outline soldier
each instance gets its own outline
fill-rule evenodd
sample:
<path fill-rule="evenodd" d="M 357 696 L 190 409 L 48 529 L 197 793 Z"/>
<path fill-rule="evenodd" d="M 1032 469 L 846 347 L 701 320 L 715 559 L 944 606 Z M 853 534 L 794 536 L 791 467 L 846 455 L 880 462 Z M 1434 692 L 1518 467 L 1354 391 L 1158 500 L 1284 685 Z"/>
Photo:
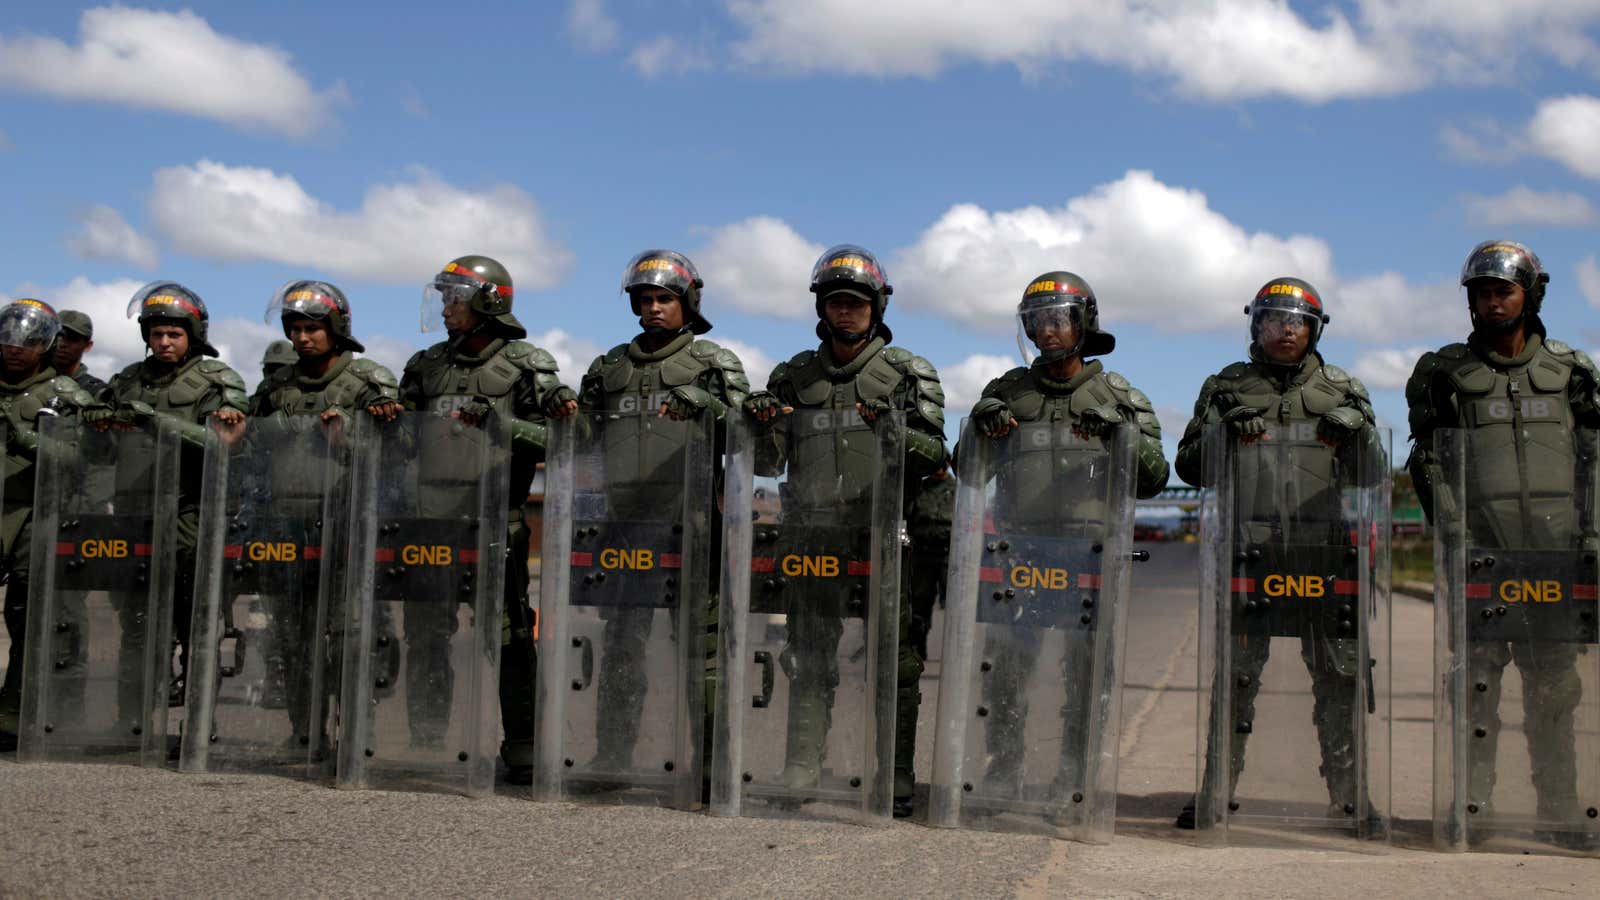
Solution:
<path fill-rule="evenodd" d="M 292 431 L 312 415 L 320 421 L 328 447 L 343 448 L 352 417 L 361 411 L 390 423 L 401 413 L 397 380 L 387 368 L 369 359 L 354 358 L 366 348 L 353 336 L 350 304 L 339 288 L 324 281 L 300 280 L 287 283 L 270 300 L 265 317 L 278 316 L 289 341 L 275 341 L 263 357 L 264 378 L 251 399 L 252 440 L 267 448 L 293 445 Z M 285 610 L 270 619 L 264 654 L 267 672 L 265 706 L 289 705 L 293 725 L 306 724 L 307 695 L 305 653 L 313 644 L 311 631 L 319 626 L 308 610 Z M 307 452 L 272 455 L 269 478 L 278 515 L 293 514 L 307 523 L 302 543 L 308 547 L 321 544 L 323 495 L 335 486 L 322 484 L 326 453 Z M 302 599 L 316 597 L 317 568 L 308 566 Z M 288 349 L 291 363 L 268 368 L 279 345 Z"/>
<path fill-rule="evenodd" d="M 653 416 L 688 422 L 707 415 L 720 424 L 729 408 L 738 409 L 750 392 L 747 378 L 737 355 L 710 341 L 697 338 L 713 328 L 701 311 L 702 280 L 689 258 L 671 250 L 655 249 L 638 253 L 625 268 L 621 286 L 643 331 L 630 342 L 616 346 L 592 362 L 582 381 L 579 397 L 582 409 L 605 413 L 619 423 Z M 605 622 L 597 704 L 597 755 L 590 767 L 599 772 L 625 771 L 634 754 L 647 687 L 644 654 L 653 624 L 652 607 L 606 607 L 599 614 Z M 681 457 L 690 432 L 687 428 L 662 428 L 646 422 L 634 435 L 620 423 L 606 426 L 607 441 L 622 440 L 650 454 L 631 471 L 620 471 L 607 480 L 613 517 L 645 519 L 684 505 L 681 461 L 671 483 L 640 482 L 639 473 L 673 471 L 672 458 Z M 706 635 L 681 638 L 703 641 L 706 670 L 703 743 L 709 748 L 715 687 L 716 597 L 692 598 L 703 605 Z M 607 468 L 626 466 L 620 459 L 606 461 Z"/>
<path fill-rule="evenodd" d="M 988 384 L 971 413 L 972 424 L 988 439 L 1001 439 L 1020 426 L 1035 422 L 1068 423 L 1077 437 L 1098 443 L 1124 422 L 1136 423 L 1141 436 L 1135 451 L 1137 497 L 1152 497 L 1166 486 L 1170 469 L 1161 449 L 1160 426 L 1148 398 L 1125 379 L 1089 357 L 1112 353 L 1116 338 L 1099 327 L 1097 298 L 1086 280 L 1068 271 L 1053 271 L 1039 275 L 1027 287 L 1018 306 L 1018 344 L 1032 365 L 1013 369 Z M 984 778 L 996 793 L 1007 794 L 1007 786 L 1020 784 L 1025 753 L 1024 731 L 1028 708 L 1028 681 L 1036 664 L 1044 629 L 1018 626 L 1009 633 L 992 632 L 984 656 L 995 664 L 989 679 L 987 739 L 991 758 Z M 1069 698 L 1062 710 L 1061 766 L 1056 783 L 1081 788 L 1086 723 L 1079 720 L 1090 708 L 1074 695 L 1090 684 L 1093 655 L 1087 632 L 1073 632 L 1062 665 Z M 1058 537 L 1097 535 L 1105 517 L 1104 508 L 1062 509 L 1056 501 L 1036 509 L 1026 494 L 1049 490 L 1048 483 L 1030 485 L 1010 476 L 999 482 L 1005 492 L 1019 495 L 997 498 L 1008 512 L 1007 527 L 1051 523 Z M 1085 498 L 1086 504 L 1104 504 L 1103 498 Z M 1061 478 L 1061 473 L 1045 472 L 1041 477 Z"/>
<path fill-rule="evenodd" d="M 108 412 L 70 377 L 58 376 L 51 364 L 53 342 L 57 340 L 60 324 L 54 309 L 37 299 L 19 299 L 0 309 L 0 411 L 4 416 L 6 455 L 4 517 L 0 523 L 5 581 L 4 622 L 11 642 L 0 697 L 0 753 L 16 750 L 27 612 L 37 441 L 35 428 L 39 416 L 81 413 L 86 420 L 101 420 Z"/>
<path fill-rule="evenodd" d="M 558 381 L 556 361 L 549 353 L 523 340 L 528 332 L 512 313 L 513 279 L 502 264 L 485 256 L 467 255 L 449 262 L 424 289 L 424 330 L 446 329 L 450 338 L 415 354 L 405 366 L 399 391 L 405 408 L 441 416 L 439 427 L 478 427 L 492 415 L 510 427 L 513 450 L 508 526 L 508 551 L 499 692 L 505 739 L 501 749 L 512 784 L 531 784 L 535 748 L 533 699 L 535 667 L 531 614 L 527 601 L 529 532 L 521 513 L 536 466 L 544 457 L 546 416 L 569 415 L 577 410 L 576 394 Z M 426 607 L 446 617 L 445 628 L 407 616 L 407 685 L 435 684 L 436 691 L 408 693 L 408 709 L 414 722 L 447 722 L 452 682 L 448 639 L 455 629 L 455 604 Z M 456 483 L 457 461 L 446 456 L 424 431 L 418 453 L 421 485 Z M 444 736 L 413 732 L 413 740 L 424 745 L 438 744 Z M 427 635 L 424 646 L 411 644 L 411 631 Z"/>
<path fill-rule="evenodd" d="M 299 357 L 293 344 L 287 340 L 276 340 L 269 343 L 263 353 L 261 364 L 262 380 L 263 384 L 271 378 L 274 373 L 286 367 L 295 365 L 299 361 Z"/>
<path fill-rule="evenodd" d="M 1327 318 L 1319 293 L 1308 283 L 1297 278 L 1279 277 L 1264 284 L 1246 310 L 1250 318 L 1249 362 L 1235 362 L 1205 381 L 1180 444 L 1175 466 L 1180 477 L 1192 486 L 1208 487 L 1204 463 L 1204 428 L 1220 424 L 1245 445 L 1272 437 L 1268 432 L 1277 429 L 1279 438 L 1303 422 L 1331 452 L 1325 463 L 1337 467 L 1333 454 L 1345 454 L 1374 440 L 1375 421 L 1366 390 L 1356 378 L 1324 362 L 1316 347 Z M 1352 733 L 1358 695 L 1359 645 L 1357 638 L 1330 635 L 1317 625 L 1300 634 L 1303 659 L 1311 675 L 1322 773 L 1328 789 L 1331 817 L 1355 810 L 1357 757 L 1363 751 Z M 1233 631 L 1231 710 L 1212 708 L 1212 716 L 1231 715 L 1231 768 L 1225 788 L 1230 801 L 1242 770 L 1262 672 L 1267 662 L 1271 640 Z M 1297 469 L 1293 477 L 1306 479 L 1306 488 L 1295 495 L 1313 499 L 1303 508 L 1288 510 L 1240 509 L 1237 514 L 1246 542 L 1265 544 L 1285 540 L 1277 514 L 1324 527 L 1318 535 L 1321 544 L 1350 537 L 1333 534 L 1341 528 L 1337 494 L 1321 490 L 1326 474 Z M 1191 802 L 1179 813 L 1177 828 L 1195 828 L 1195 805 Z M 1240 478 L 1275 479 L 1284 473 L 1265 469 L 1240 473 Z M 1211 763 L 1215 751 L 1209 751 L 1205 784 L 1214 784 Z M 1240 485 L 1241 496 L 1251 486 Z"/>
<path fill-rule="evenodd" d="M 176 542 L 177 558 L 173 619 L 176 640 L 186 658 L 193 597 L 194 554 L 198 527 L 200 485 L 208 423 L 236 435 L 244 423 L 247 401 L 241 376 L 216 358 L 218 351 L 208 343 L 208 310 L 199 295 L 177 282 L 157 281 L 144 286 L 129 300 L 128 317 L 136 318 L 147 348 L 147 356 L 114 375 L 101 398 L 113 406 L 116 422 L 142 427 L 160 416 L 175 423 L 182 442 Z M 140 715 L 139 678 L 119 678 L 119 717 L 131 724 Z M 127 604 L 122 607 L 123 665 L 136 665 L 141 651 L 126 644 L 138 634 L 134 625 L 144 609 Z M 184 676 L 182 668 L 171 684 L 170 703 L 181 705 L 184 695 Z M 118 465 L 118 477 L 137 480 L 137 466 Z"/>
<path fill-rule="evenodd" d="M 874 255 L 855 245 L 839 245 L 823 253 L 813 268 L 810 287 L 819 321 L 815 329 L 822 343 L 816 350 L 804 351 L 773 369 L 767 389 L 752 394 L 745 405 L 760 427 L 773 425 L 795 410 L 853 411 L 870 423 L 893 409 L 905 412 L 906 503 L 912 504 L 922 479 L 938 471 L 945 460 L 943 394 L 934 366 L 906 349 L 888 347 L 893 335 L 884 318 L 892 288 Z M 788 761 L 782 778 L 790 789 L 805 789 L 818 783 L 839 673 L 836 649 L 844 626 L 839 618 L 806 616 L 798 611 L 789 618 L 791 661 L 797 675 L 790 688 Z M 894 813 L 901 818 L 912 813 L 916 724 L 924 659 L 913 643 L 911 605 L 902 601 L 895 740 Z M 828 463 L 841 466 L 841 495 L 858 496 L 872 473 L 867 460 L 843 456 Z M 783 463 L 784 441 L 777 428 L 767 428 L 771 436 L 758 443 L 758 471 L 775 471 Z"/>
<path fill-rule="evenodd" d="M 63 310 L 60 315 L 61 330 L 58 336 L 54 353 L 54 366 L 58 373 L 72 378 L 91 395 L 98 397 L 106 386 L 105 382 L 92 375 L 81 362 L 82 356 L 94 346 L 92 321 L 87 314 L 72 310 Z"/>
<path fill-rule="evenodd" d="M 1583 533 L 1579 518 L 1593 515 L 1593 499 L 1574 477 L 1581 465 L 1577 431 L 1600 427 L 1600 379 L 1589 356 L 1547 336 L 1540 312 L 1549 278 L 1536 255 L 1520 243 L 1493 239 L 1475 247 L 1461 270 L 1473 330 L 1465 341 L 1422 355 L 1406 387 L 1412 448 L 1408 464 L 1422 507 L 1432 521 L 1436 492 L 1454 491 L 1434 447 L 1436 429 L 1463 429 L 1467 498 L 1449 498 L 1468 522 L 1465 539 L 1477 548 L 1593 551 L 1593 537 Z M 1578 793 L 1573 715 L 1585 698 L 1577 661 L 1584 649 L 1577 634 L 1534 640 L 1485 640 L 1468 635 L 1466 709 L 1452 713 L 1477 730 L 1469 742 L 1466 771 L 1453 772 L 1477 822 L 1492 823 L 1502 679 L 1506 663 L 1515 661 L 1522 680 L 1522 716 L 1540 822 L 1571 825 L 1547 836 L 1570 849 L 1587 846 L 1579 824 L 1586 821 Z M 1465 835 L 1474 846 L 1492 833 L 1486 828 Z M 1559 577 L 1555 571 L 1541 570 L 1540 578 Z M 1439 522 L 1441 542 L 1450 523 Z"/>

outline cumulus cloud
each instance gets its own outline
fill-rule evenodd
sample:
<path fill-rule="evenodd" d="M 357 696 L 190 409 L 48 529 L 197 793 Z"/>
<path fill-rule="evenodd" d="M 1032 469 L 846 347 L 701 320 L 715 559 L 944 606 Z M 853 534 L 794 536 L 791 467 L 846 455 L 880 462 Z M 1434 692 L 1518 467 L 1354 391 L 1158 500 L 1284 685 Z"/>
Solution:
<path fill-rule="evenodd" d="M 734 353 L 741 360 L 752 390 L 765 389 L 769 375 L 777 364 L 777 360 L 760 348 L 744 340 L 733 338 L 727 338 L 714 334 L 710 339 Z"/>
<path fill-rule="evenodd" d="M 1596 256 L 1591 255 L 1581 260 L 1577 267 L 1576 273 L 1579 290 L 1591 307 L 1600 308 L 1600 267 L 1597 263 Z"/>
<path fill-rule="evenodd" d="M 262 356 L 268 344 L 284 337 L 280 327 L 264 323 L 259 320 L 240 317 L 229 317 L 211 322 L 209 330 L 209 342 L 219 351 L 219 358 L 242 376 L 249 390 L 253 390 L 260 380 Z M 138 329 L 133 328 L 134 336 L 138 337 Z"/>
<path fill-rule="evenodd" d="M 1402 349 L 1382 349 L 1370 351 L 1361 356 L 1350 371 L 1370 389 L 1402 389 L 1411 375 L 1418 359 L 1431 348 L 1411 347 Z"/>
<path fill-rule="evenodd" d="M 140 233 L 124 220 L 118 211 L 106 205 L 95 205 L 81 216 L 78 230 L 67 239 L 67 247 L 81 258 L 114 260 L 125 262 L 146 270 L 152 270 L 158 265 L 160 254 L 155 242 Z"/>
<path fill-rule="evenodd" d="M 1541 101 L 1527 129 L 1532 148 L 1541 155 L 1557 161 L 1579 175 L 1592 179 L 1600 179 L 1600 156 L 1593 151 L 1600 142 L 1600 98 L 1588 95 L 1569 95 Z"/>
<path fill-rule="evenodd" d="M 408 180 L 369 187 L 358 210 L 341 210 L 307 193 L 293 177 L 262 168 L 232 167 L 205 159 L 195 164 L 157 170 L 149 203 L 149 217 L 157 231 L 178 250 L 220 261 L 262 260 L 315 269 L 337 275 L 389 283 L 421 282 L 452 256 L 469 252 L 490 255 L 507 265 L 519 290 L 539 290 L 557 283 L 572 266 L 572 254 L 546 234 L 544 220 L 531 197 L 515 186 L 502 183 L 477 192 L 447 183 L 426 169 L 414 168 Z"/>
<path fill-rule="evenodd" d="M 216 120 L 246 129 L 275 131 L 293 137 L 305 137 L 332 121 L 331 107 L 343 97 L 342 85 L 316 91 L 295 67 L 289 54 L 281 49 L 217 33 L 205 19 L 190 11 L 168 12 L 113 6 L 86 10 L 79 20 L 79 42 L 72 46 L 55 37 L 22 34 L 0 35 L 0 84 L 64 99 L 108 102 Z"/>
<path fill-rule="evenodd" d="M 84 358 L 84 364 L 103 378 L 144 357 L 144 346 L 138 327 L 126 318 L 126 310 L 129 300 L 145 282 L 131 279 L 95 283 L 79 275 L 65 284 L 44 286 L 26 282 L 0 298 L 7 301 L 21 297 L 32 297 L 45 301 L 58 311 L 77 310 L 89 315 L 95 326 L 94 346 Z"/>
<path fill-rule="evenodd" d="M 592 51 L 604 51 L 616 45 L 620 30 L 618 24 L 604 9 L 604 0 L 573 0 L 568 10 L 567 21 L 567 31 L 579 44 Z"/>
<path fill-rule="evenodd" d="M 983 388 L 991 381 L 1020 364 L 1020 360 L 1015 357 L 986 354 L 975 354 L 953 363 L 938 366 L 941 384 L 945 392 L 947 425 L 950 432 L 955 433 L 961 418 L 967 416 L 973 406 L 981 396 Z"/>
<path fill-rule="evenodd" d="M 705 54 L 693 50 L 671 35 L 660 35 L 638 46 L 629 54 L 628 62 L 644 77 L 703 70 L 709 67 Z"/>
<path fill-rule="evenodd" d="M 578 388 L 584 374 L 593 360 L 604 351 L 601 346 L 589 340 L 575 336 L 559 327 L 540 334 L 529 334 L 528 341 L 552 354 L 557 362 L 560 380 L 574 389 Z"/>
<path fill-rule="evenodd" d="M 1462 198 L 1468 217 L 1478 224 L 1494 226 L 1581 226 L 1594 224 L 1600 218 L 1589 199 L 1575 192 L 1552 191 L 1540 192 L 1519 184 L 1502 194 L 1493 196 L 1469 195 Z"/>
<path fill-rule="evenodd" d="M 814 302 L 805 288 L 812 266 L 825 248 L 820 244 L 808 241 L 782 220 L 768 216 L 757 216 L 711 230 L 708 242 L 690 255 L 705 280 L 707 297 L 718 306 L 725 305 L 751 313 L 782 318 L 807 319 L 815 317 Z"/>

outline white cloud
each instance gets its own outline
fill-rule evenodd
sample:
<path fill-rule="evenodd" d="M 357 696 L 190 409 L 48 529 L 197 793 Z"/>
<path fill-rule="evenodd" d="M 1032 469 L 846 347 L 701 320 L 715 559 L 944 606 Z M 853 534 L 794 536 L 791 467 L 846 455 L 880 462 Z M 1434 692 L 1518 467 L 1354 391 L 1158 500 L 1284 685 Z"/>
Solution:
<path fill-rule="evenodd" d="M 1579 290 L 1591 307 L 1600 308 L 1600 267 L 1597 263 L 1596 256 L 1592 254 L 1579 262 L 1576 273 Z"/>
<path fill-rule="evenodd" d="M 604 0 L 573 0 L 568 12 L 567 21 L 567 32 L 585 48 L 597 52 L 606 50 L 616 45 L 620 30 L 618 24 L 604 9 Z"/>
<path fill-rule="evenodd" d="M 86 313 L 94 324 L 94 346 L 84 358 L 84 362 L 97 376 L 106 379 L 124 367 L 143 358 L 144 346 L 138 326 L 126 317 L 128 301 L 145 282 L 129 279 L 98 283 L 79 276 L 63 285 L 41 286 L 30 283 L 21 285 L 11 292 L 12 297 L 35 297 L 49 304 L 58 311 L 75 310 Z"/>
<path fill-rule="evenodd" d="M 686 47 L 677 39 L 669 35 L 660 35 L 634 48 L 627 60 L 640 74 L 648 78 L 667 73 L 681 73 L 705 69 L 710 67 L 704 55 Z"/>
<path fill-rule="evenodd" d="M 1595 154 L 1595 147 L 1600 145 L 1600 98 L 1587 95 L 1570 95 L 1541 101 L 1527 129 L 1532 147 L 1537 153 L 1559 162 L 1578 174 L 1591 179 L 1600 179 L 1600 155 Z"/>
<path fill-rule="evenodd" d="M 752 390 L 765 389 L 769 376 L 778 361 L 755 345 L 739 339 L 727 338 L 714 334 L 709 338 L 734 353 L 742 363 Z"/>
<path fill-rule="evenodd" d="M 1412 347 L 1403 349 L 1383 349 L 1370 351 L 1360 356 L 1350 372 L 1370 389 L 1378 390 L 1403 388 L 1414 370 L 1417 360 L 1431 348 Z"/>
<path fill-rule="evenodd" d="M 989 382 L 1021 364 L 1019 358 L 986 354 L 974 354 L 952 364 L 938 366 L 941 384 L 945 392 L 946 402 L 945 406 L 948 430 L 955 433 L 961 419 L 967 416 Z"/>
<path fill-rule="evenodd" d="M 340 210 L 306 192 L 293 177 L 262 168 L 236 167 L 204 159 L 192 166 L 177 166 L 156 171 L 148 212 L 156 230 L 177 249 L 195 255 L 222 261 L 262 260 L 315 269 L 333 274 L 389 283 L 422 282 L 452 256 L 473 252 L 494 257 L 507 266 L 519 291 L 546 289 L 560 280 L 572 266 L 572 254 L 546 234 L 544 220 L 531 197 L 514 185 L 500 184 L 481 191 L 463 190 L 418 167 L 411 171 L 409 180 L 369 187 L 358 210 Z"/>
<path fill-rule="evenodd" d="M 1480 224 L 1495 226 L 1533 225 L 1538 226 L 1580 226 L 1594 224 L 1600 217 L 1587 197 L 1572 192 L 1552 191 L 1540 192 L 1519 184 L 1502 194 L 1494 196 L 1468 195 L 1462 199 L 1469 218 Z"/>
<path fill-rule="evenodd" d="M 106 259 L 123 261 L 146 270 L 154 269 L 159 263 L 160 254 L 155 242 L 137 231 L 114 208 L 104 205 L 96 205 L 81 216 L 79 230 L 67 239 L 68 248 L 80 257 L 91 259 Z"/>
<path fill-rule="evenodd" d="M 579 388 L 582 378 L 595 358 L 603 353 L 603 347 L 587 339 L 577 337 L 560 328 L 555 328 L 541 334 L 530 334 L 527 341 L 553 354 L 557 362 L 560 380 L 575 390 Z"/>
<path fill-rule="evenodd" d="M 216 33 L 203 18 L 187 10 L 174 13 L 114 6 L 86 10 L 79 20 L 79 43 L 73 46 L 53 37 L 30 35 L 0 36 L 0 84 L 66 99 L 102 101 L 217 120 L 243 128 L 272 130 L 294 137 L 306 137 L 332 121 L 331 106 L 344 97 L 341 85 L 317 92 L 297 70 L 287 51 Z"/>
<path fill-rule="evenodd" d="M 284 337 L 281 328 L 258 320 L 239 317 L 211 321 L 208 333 L 209 342 L 218 350 L 219 358 L 240 374 L 247 386 L 247 390 L 253 391 L 260 378 L 262 356 L 268 344 Z"/>
<path fill-rule="evenodd" d="M 805 319 L 816 318 L 814 300 L 804 289 L 814 263 L 826 247 L 806 240 L 782 220 L 767 216 L 758 216 L 714 229 L 707 243 L 691 255 L 707 285 L 705 290 L 709 303 L 707 314 L 715 321 L 713 310 L 723 305 L 756 314 L 782 318 Z"/>

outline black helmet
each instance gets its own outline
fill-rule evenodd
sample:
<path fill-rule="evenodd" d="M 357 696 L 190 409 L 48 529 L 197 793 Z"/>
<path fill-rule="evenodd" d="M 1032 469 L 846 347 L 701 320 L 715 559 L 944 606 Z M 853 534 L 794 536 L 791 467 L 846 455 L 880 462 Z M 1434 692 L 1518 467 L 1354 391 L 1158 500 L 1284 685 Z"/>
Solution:
<path fill-rule="evenodd" d="M 1033 353 L 1029 345 L 1036 345 L 1037 327 L 1049 320 L 1064 317 L 1073 327 L 1076 337 L 1073 346 L 1038 352 L 1046 362 L 1053 362 L 1076 355 L 1083 357 L 1108 354 L 1116 348 L 1114 335 L 1099 329 L 1097 300 L 1091 286 L 1081 277 L 1071 272 L 1056 270 L 1037 276 L 1028 285 L 1018 306 L 1018 343 L 1025 361 L 1031 361 Z"/>
<path fill-rule="evenodd" d="M 358 352 L 365 352 L 364 346 L 353 337 L 350 304 L 340 289 L 327 282 L 312 280 L 299 280 L 286 283 L 270 300 L 263 319 L 270 324 L 275 313 L 279 316 L 286 336 L 291 321 L 295 318 L 307 318 L 323 322 L 333 336 L 336 350 L 341 347 Z"/>
<path fill-rule="evenodd" d="M 1324 311 L 1320 295 L 1312 285 L 1301 279 L 1290 277 L 1277 277 L 1264 284 L 1244 311 L 1250 318 L 1250 332 L 1253 351 L 1258 347 L 1261 326 L 1268 317 L 1292 316 L 1304 319 L 1311 328 L 1306 351 L 1307 355 L 1315 351 L 1323 326 L 1331 320 Z"/>
<path fill-rule="evenodd" d="M 639 303 L 634 293 L 635 289 L 650 286 L 665 288 L 678 296 L 684 308 L 686 326 L 693 334 L 706 334 L 713 326 L 701 313 L 701 289 L 705 285 L 693 263 L 684 255 L 675 251 L 662 249 L 652 249 L 641 252 L 631 259 L 625 268 L 621 283 L 621 291 L 629 296 L 631 307 L 636 316 L 640 311 Z"/>
<path fill-rule="evenodd" d="M 505 336 L 514 339 L 526 338 L 527 331 L 512 313 L 513 287 L 511 276 L 504 266 L 492 258 L 476 255 L 466 255 L 451 261 L 424 287 L 421 323 L 423 332 L 442 330 L 440 312 L 444 306 L 464 301 L 475 312 L 498 325 Z"/>
<path fill-rule="evenodd" d="M 42 301 L 30 298 L 20 298 L 0 308 L 0 345 L 17 347 L 38 346 L 48 349 L 54 342 L 60 331 L 60 321 L 55 309 Z"/>
<path fill-rule="evenodd" d="M 215 358 L 219 353 L 207 340 L 209 316 L 204 302 L 196 293 L 174 281 L 156 281 L 145 285 L 134 294 L 127 308 L 128 318 L 137 318 L 143 338 L 148 342 L 150 327 L 157 324 L 174 324 L 186 329 L 191 343 L 191 353 L 197 352 Z"/>
<path fill-rule="evenodd" d="M 1469 255 L 1462 268 L 1460 284 L 1465 287 L 1472 281 L 1480 279 L 1494 279 L 1519 285 L 1524 289 L 1526 297 L 1523 315 L 1537 315 L 1540 311 L 1549 278 L 1536 254 L 1524 245 L 1509 240 L 1491 240 L 1478 244 Z M 1468 306 L 1474 328 L 1479 324 L 1469 293 Z M 1520 317 L 1506 325 L 1513 329 L 1523 321 Z"/>
<path fill-rule="evenodd" d="M 831 294 L 844 293 L 860 297 L 872 305 L 872 326 L 865 335 L 839 335 L 843 339 L 855 341 L 880 335 L 886 343 L 892 341 L 892 333 L 884 321 L 889 296 L 894 292 L 886 271 L 872 253 L 857 245 L 841 244 L 826 250 L 814 264 L 810 280 L 810 291 L 816 295 L 815 308 L 820 321 L 817 327 L 818 336 L 826 340 L 832 335 L 824 316 L 825 301 Z"/>

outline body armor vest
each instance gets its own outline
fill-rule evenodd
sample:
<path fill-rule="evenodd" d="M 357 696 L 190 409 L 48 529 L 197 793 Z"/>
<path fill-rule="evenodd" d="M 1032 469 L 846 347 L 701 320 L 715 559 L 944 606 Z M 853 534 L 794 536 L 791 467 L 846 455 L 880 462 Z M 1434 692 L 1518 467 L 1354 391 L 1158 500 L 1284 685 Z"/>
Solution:
<path fill-rule="evenodd" d="M 804 354 L 788 367 L 789 379 L 798 400 L 797 408 L 787 419 L 790 496 L 783 498 L 795 508 L 823 513 L 840 506 L 866 505 L 872 502 L 873 478 L 877 465 L 878 437 L 856 408 L 858 402 L 890 399 L 904 376 L 885 356 L 881 340 L 876 340 L 848 365 L 837 369 L 827 364 L 819 351 Z"/>
<path fill-rule="evenodd" d="M 603 393 L 598 402 L 607 419 L 603 436 L 605 473 L 614 515 L 649 514 L 664 504 L 680 504 L 684 475 L 684 447 L 697 423 L 657 415 L 673 388 L 698 384 L 703 373 L 710 369 L 715 351 L 698 353 L 692 333 L 676 337 L 657 352 L 644 352 L 635 343 L 614 348 L 602 359 L 598 374 Z"/>
<path fill-rule="evenodd" d="M 0 410 L 7 428 L 35 429 L 41 409 L 58 407 L 63 400 L 70 400 L 76 393 L 76 384 L 69 378 L 56 375 L 53 369 L 46 368 L 38 374 L 17 385 L 0 383 Z M 35 462 L 33 458 L 15 452 L 6 454 L 4 492 L 6 510 L 31 508 L 34 499 L 35 477 Z M 73 402 L 69 405 L 75 410 L 78 404 Z"/>
<path fill-rule="evenodd" d="M 143 402 L 159 414 L 169 415 L 187 425 L 197 425 L 199 405 L 209 393 L 218 388 L 220 375 L 232 371 L 219 361 L 195 355 L 164 376 L 151 381 L 145 377 L 149 361 L 132 364 L 114 377 L 110 385 L 111 399 L 120 404 Z M 144 497 L 148 492 L 155 462 L 155 440 L 152 432 L 139 439 L 132 435 L 120 442 L 116 468 L 117 494 Z M 181 502 L 187 506 L 197 502 L 202 474 L 198 446 L 184 442 L 181 451 L 183 463 L 180 468 Z"/>
<path fill-rule="evenodd" d="M 449 416 L 479 396 L 489 401 L 495 415 L 506 420 L 517 416 L 515 391 L 521 379 L 533 370 L 517 363 L 532 356 L 534 348 L 525 342 L 496 340 L 476 360 L 454 353 L 448 342 L 434 345 L 421 353 L 411 367 L 426 400 L 420 410 L 432 414 L 419 431 L 417 452 L 420 478 L 425 486 L 447 486 L 460 496 L 467 494 L 458 488 L 478 482 L 477 466 L 463 464 L 464 443 L 475 452 L 483 445 L 483 432 L 478 428 L 467 428 Z M 520 460 L 512 471 L 513 495 L 521 488 L 524 495 L 512 498 L 515 506 L 521 506 L 536 460 Z"/>
<path fill-rule="evenodd" d="M 280 427 L 289 431 L 270 460 L 270 485 L 280 514 L 315 516 L 327 491 L 330 459 L 337 453 L 323 436 L 319 416 L 330 408 L 353 416 L 362 414 L 365 406 L 383 399 L 396 400 L 397 394 L 391 389 L 388 397 L 364 397 L 382 390 L 369 376 L 378 366 L 369 360 L 355 360 L 347 354 L 326 374 L 318 378 L 307 378 L 294 366 L 288 366 L 273 375 L 265 384 L 265 408 L 271 411 L 273 423 L 255 423 L 255 427 Z"/>

